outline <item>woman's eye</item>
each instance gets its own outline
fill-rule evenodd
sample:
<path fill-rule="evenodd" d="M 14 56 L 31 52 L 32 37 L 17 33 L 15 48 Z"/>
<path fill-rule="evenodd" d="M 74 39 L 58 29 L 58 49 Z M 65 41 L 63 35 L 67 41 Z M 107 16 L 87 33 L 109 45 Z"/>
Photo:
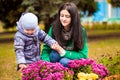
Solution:
<path fill-rule="evenodd" d="M 70 15 L 66 15 L 66 18 L 70 18 Z"/>
<path fill-rule="evenodd" d="M 64 15 L 60 15 L 60 17 L 64 17 Z"/>
<path fill-rule="evenodd" d="M 66 16 L 66 18 L 70 18 L 70 16 Z"/>

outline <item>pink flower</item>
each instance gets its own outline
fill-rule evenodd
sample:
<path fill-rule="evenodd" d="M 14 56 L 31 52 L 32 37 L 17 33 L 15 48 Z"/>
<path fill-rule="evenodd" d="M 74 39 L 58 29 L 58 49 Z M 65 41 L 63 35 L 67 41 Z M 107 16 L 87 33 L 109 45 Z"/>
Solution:
<path fill-rule="evenodd" d="M 75 72 L 77 71 L 75 69 L 80 70 L 84 70 L 82 69 L 84 65 L 84 67 L 87 66 L 91 66 L 92 70 L 92 72 L 93 72 L 99 75 L 100 78 L 102 78 L 106 76 L 107 74 L 108 76 L 108 71 L 106 67 L 101 64 L 97 64 L 93 59 L 82 59 L 78 60 L 73 60 L 69 61 L 69 63 L 68 64 L 71 69 L 74 69 Z"/>
<path fill-rule="evenodd" d="M 66 72 L 66 75 L 72 76 L 73 75 L 73 71 L 65 67 L 64 67 L 59 63 L 53 63 L 47 62 L 40 60 L 40 61 L 33 63 L 29 65 L 28 66 L 27 68 L 23 69 L 22 74 L 23 72 L 22 79 L 23 80 L 60 80 L 64 79 L 65 75 Z"/>

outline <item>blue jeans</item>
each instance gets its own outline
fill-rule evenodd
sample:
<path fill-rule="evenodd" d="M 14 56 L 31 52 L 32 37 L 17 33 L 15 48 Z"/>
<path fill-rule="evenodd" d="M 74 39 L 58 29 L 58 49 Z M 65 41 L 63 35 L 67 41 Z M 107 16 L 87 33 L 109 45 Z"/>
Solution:
<path fill-rule="evenodd" d="M 50 62 L 56 63 L 54 62 L 60 62 L 64 67 L 68 67 L 68 62 L 70 59 L 62 57 L 60 57 L 59 53 L 57 51 L 53 50 L 52 52 L 51 50 L 50 57 Z"/>

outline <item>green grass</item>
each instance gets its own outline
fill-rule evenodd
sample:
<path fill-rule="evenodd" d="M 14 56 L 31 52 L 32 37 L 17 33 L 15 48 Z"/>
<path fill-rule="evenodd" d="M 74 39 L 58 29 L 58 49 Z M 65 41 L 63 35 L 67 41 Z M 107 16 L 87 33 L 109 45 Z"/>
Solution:
<path fill-rule="evenodd" d="M 3 36 L 0 36 L 0 39 L 11 38 L 13 38 L 14 34 L 15 33 L 9 33 L 7 34 L 0 34 Z"/>
<path fill-rule="evenodd" d="M 89 42 L 88 41 L 89 51 L 89 58 L 93 58 L 94 59 L 98 62 L 102 63 L 103 64 L 107 67 L 108 67 L 108 71 L 109 70 L 111 75 L 114 74 L 120 74 L 120 60 L 118 60 L 120 57 L 120 37 L 115 38 L 103 39 L 97 40 L 93 40 Z M 13 46 L 13 42 L 1 43 L 0 41 L 0 80 L 19 80 L 21 77 L 21 73 L 16 71 L 16 59 Z M 9 34 L 11 33 L 4 35 L 0 35 L 0 39 L 11 37 L 12 37 L 12 39 L 14 34 Z M 92 36 L 92 34 L 96 33 L 97 35 L 97 32 L 93 31 L 93 33 L 91 32 L 87 32 L 90 33 Z M 98 34 L 102 34 L 106 32 L 105 31 L 101 32 L 97 31 L 99 32 Z"/>
<path fill-rule="evenodd" d="M 120 74 L 120 59 L 119 61 L 120 57 L 120 37 L 116 38 L 114 38 L 102 40 L 98 40 L 89 42 L 89 58 L 93 58 L 94 59 L 98 62 L 101 63 L 107 67 L 109 71 L 109 75 Z"/>
<path fill-rule="evenodd" d="M 89 36 L 102 35 L 115 34 L 120 34 L 120 29 L 116 30 L 87 30 L 87 35 Z"/>
<path fill-rule="evenodd" d="M 16 70 L 16 62 L 15 55 L 13 47 L 13 42 L 9 43 L 0 43 L 0 80 L 18 80 L 16 79 L 20 78 L 20 72 L 19 74 Z"/>
<path fill-rule="evenodd" d="M 99 56 L 105 55 L 111 56 L 116 54 L 115 53 L 119 52 L 120 54 L 120 37 L 118 37 L 116 38 L 105 39 L 99 40 L 94 40 L 89 42 L 89 56 L 95 58 L 99 59 L 97 58 L 99 58 Z M 99 55 L 98 57 L 97 57 L 94 55 Z"/>

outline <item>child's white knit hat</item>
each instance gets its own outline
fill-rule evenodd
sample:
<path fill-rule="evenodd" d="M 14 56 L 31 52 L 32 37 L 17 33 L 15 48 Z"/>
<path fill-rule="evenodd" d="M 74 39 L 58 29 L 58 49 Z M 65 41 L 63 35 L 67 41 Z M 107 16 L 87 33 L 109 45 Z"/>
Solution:
<path fill-rule="evenodd" d="M 30 13 L 26 13 L 22 15 L 19 21 L 21 25 L 22 28 L 23 26 L 23 29 L 35 29 L 38 25 L 38 20 L 37 16 L 32 13 L 28 12 Z"/>

